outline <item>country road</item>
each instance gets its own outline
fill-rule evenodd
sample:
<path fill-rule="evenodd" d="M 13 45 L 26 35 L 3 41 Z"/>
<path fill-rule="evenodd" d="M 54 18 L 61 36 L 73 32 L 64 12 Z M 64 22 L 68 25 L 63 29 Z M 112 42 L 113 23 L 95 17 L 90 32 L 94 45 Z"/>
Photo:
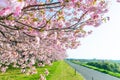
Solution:
<path fill-rule="evenodd" d="M 75 69 L 76 69 L 76 71 L 80 73 L 85 79 L 86 80 L 120 80 L 120 78 L 118 78 L 111 76 L 110 75 L 99 72 L 92 69 L 87 68 L 73 63 L 69 61 L 65 61 L 70 65 Z"/>

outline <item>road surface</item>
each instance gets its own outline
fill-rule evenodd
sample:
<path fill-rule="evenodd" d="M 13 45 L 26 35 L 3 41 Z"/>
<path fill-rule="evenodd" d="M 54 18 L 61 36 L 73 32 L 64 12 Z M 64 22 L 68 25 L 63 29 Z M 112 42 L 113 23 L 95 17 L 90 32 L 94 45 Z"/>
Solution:
<path fill-rule="evenodd" d="M 78 65 L 73 63 L 69 61 L 65 61 L 70 65 L 78 72 L 86 79 L 84 80 L 120 80 L 120 78 L 117 78 L 104 73 L 96 71 L 96 70 L 91 69 Z"/>

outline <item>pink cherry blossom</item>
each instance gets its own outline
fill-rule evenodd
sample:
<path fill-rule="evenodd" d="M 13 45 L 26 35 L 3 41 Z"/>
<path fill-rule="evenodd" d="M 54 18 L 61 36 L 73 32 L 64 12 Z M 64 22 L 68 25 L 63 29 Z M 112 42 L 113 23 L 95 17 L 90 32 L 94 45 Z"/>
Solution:
<path fill-rule="evenodd" d="M 18 16 L 20 14 L 21 10 L 24 6 L 25 4 L 23 0 L 19 2 L 18 0 L 1 0 L 0 3 L 1 4 L 0 7 L 0 12 L 1 16 L 3 16 L 7 15 L 11 13 L 14 13 L 15 16 Z M 4 14 L 2 14 L 3 11 Z"/>
<path fill-rule="evenodd" d="M 44 73 L 48 76 L 49 74 L 48 68 L 47 70 L 46 68 Z"/>
<path fill-rule="evenodd" d="M 117 2 L 120 2 L 120 0 L 117 0 Z"/>
<path fill-rule="evenodd" d="M 24 72 L 28 75 L 35 74 L 38 72 L 34 66 L 36 64 L 41 67 L 43 67 L 47 65 L 52 65 L 52 61 L 53 62 L 57 60 L 61 60 L 67 57 L 66 53 L 67 49 L 74 49 L 81 45 L 80 42 L 81 38 L 83 38 L 87 36 L 87 35 L 91 33 L 91 31 L 88 31 L 84 30 L 84 27 L 92 26 L 97 27 L 108 19 L 104 18 L 104 14 L 108 12 L 107 4 L 106 0 L 76 0 L 67 0 L 69 1 L 63 0 L 57 0 L 59 1 L 54 0 L 50 2 L 47 0 L 43 1 L 43 0 L 36 1 L 38 0 L 0 0 L 0 56 L 0 68 L 2 72 L 5 72 L 7 68 L 3 66 L 5 66 L 5 65 L 9 67 L 9 65 L 13 65 L 12 66 L 17 68 L 21 68 L 21 72 Z M 45 78 L 42 74 L 40 80 L 45 79 Z M 30 70 L 26 71 L 25 71 L 27 67 Z M 48 74 L 48 71 L 46 70 L 45 74 Z"/>
<path fill-rule="evenodd" d="M 40 75 L 40 79 L 38 80 L 46 80 L 45 76 L 41 74 Z"/>

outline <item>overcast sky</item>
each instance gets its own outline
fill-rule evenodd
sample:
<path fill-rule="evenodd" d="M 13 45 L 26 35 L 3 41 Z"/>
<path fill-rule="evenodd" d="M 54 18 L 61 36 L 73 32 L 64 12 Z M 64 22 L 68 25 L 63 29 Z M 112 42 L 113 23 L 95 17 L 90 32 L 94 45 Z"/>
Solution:
<path fill-rule="evenodd" d="M 120 59 L 120 3 L 116 3 L 114 2 L 109 4 L 110 6 L 110 10 L 107 14 L 109 17 L 110 15 L 110 21 L 101 25 L 101 26 L 95 29 L 92 34 L 81 40 L 81 44 L 83 44 L 76 49 L 68 50 L 67 52 L 69 57 L 67 58 L 83 58 L 81 59 L 85 58 L 88 59 L 86 58 L 94 59 L 92 58 L 105 59 Z"/>

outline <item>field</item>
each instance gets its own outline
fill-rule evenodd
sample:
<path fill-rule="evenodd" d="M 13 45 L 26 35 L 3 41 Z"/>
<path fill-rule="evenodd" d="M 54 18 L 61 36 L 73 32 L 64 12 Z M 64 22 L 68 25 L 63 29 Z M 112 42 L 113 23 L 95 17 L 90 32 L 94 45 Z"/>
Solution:
<path fill-rule="evenodd" d="M 43 74 L 45 73 L 43 73 L 45 69 L 48 69 L 50 73 L 47 77 L 46 75 L 46 79 L 49 80 L 83 80 L 83 76 L 82 78 L 77 72 L 75 75 L 75 70 L 72 68 L 66 63 L 64 62 L 66 61 L 56 61 L 58 62 L 54 62 L 52 66 L 38 67 L 37 68 L 38 73 L 33 75 L 29 75 L 29 76 L 25 74 L 22 74 L 19 69 L 16 69 L 12 68 L 8 69 L 6 73 L 0 73 L 0 80 L 39 80 L 40 76 L 38 75 Z"/>

